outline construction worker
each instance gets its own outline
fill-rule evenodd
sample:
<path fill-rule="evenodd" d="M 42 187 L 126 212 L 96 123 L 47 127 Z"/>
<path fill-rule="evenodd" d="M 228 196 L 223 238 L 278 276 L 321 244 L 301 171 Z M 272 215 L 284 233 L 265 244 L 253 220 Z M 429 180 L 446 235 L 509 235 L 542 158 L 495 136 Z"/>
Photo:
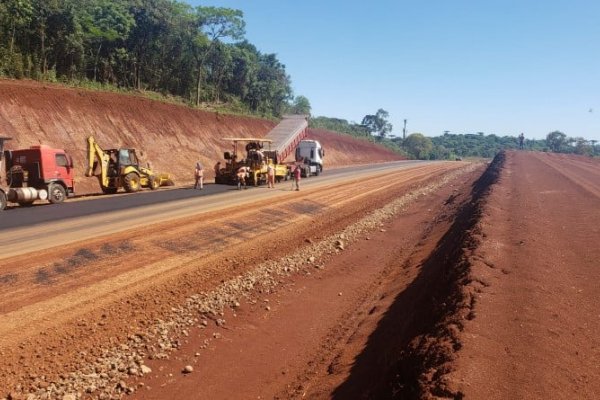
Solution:
<path fill-rule="evenodd" d="M 214 169 L 215 177 L 219 176 L 221 172 L 221 163 L 220 161 L 215 164 Z"/>
<path fill-rule="evenodd" d="M 238 190 L 241 190 L 241 186 L 243 185 L 244 189 L 247 189 L 246 183 L 246 179 L 249 172 L 249 167 L 243 166 L 237 170 L 238 186 Z"/>
<path fill-rule="evenodd" d="M 292 181 L 295 183 L 296 189 L 294 190 L 299 191 L 299 184 L 301 177 L 301 173 L 302 171 L 300 165 L 297 165 L 293 172 L 293 176 L 294 180 Z M 293 185 L 292 188 L 293 190 Z"/>
<path fill-rule="evenodd" d="M 275 180 L 275 169 L 273 165 L 274 164 L 269 163 L 268 165 L 267 163 L 267 176 L 268 188 L 274 188 Z"/>
<path fill-rule="evenodd" d="M 519 136 L 519 148 L 522 149 L 524 148 L 524 135 L 522 132 Z"/>
<path fill-rule="evenodd" d="M 198 189 L 202 190 L 203 188 L 203 167 L 200 161 L 199 160 L 196 164 L 195 171 L 195 180 L 194 189 Z"/>

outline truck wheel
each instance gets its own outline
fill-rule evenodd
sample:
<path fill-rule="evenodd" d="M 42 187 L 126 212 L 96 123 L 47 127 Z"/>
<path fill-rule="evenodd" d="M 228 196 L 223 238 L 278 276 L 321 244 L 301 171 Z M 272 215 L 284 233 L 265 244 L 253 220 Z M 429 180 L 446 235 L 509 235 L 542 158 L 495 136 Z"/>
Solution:
<path fill-rule="evenodd" d="M 159 188 L 160 184 L 159 179 L 158 179 L 154 176 L 150 176 L 149 179 L 149 186 L 151 190 L 155 190 Z"/>
<path fill-rule="evenodd" d="M 64 202 L 64 201 L 66 197 L 66 192 L 63 186 L 59 184 L 55 183 L 54 184 L 50 184 L 48 188 L 48 194 L 49 192 L 48 200 L 53 204 L 58 204 Z"/>
<path fill-rule="evenodd" d="M 136 192 L 140 190 L 140 177 L 135 173 L 131 172 L 124 177 L 123 181 L 123 185 L 125 189 L 128 193 L 131 193 Z"/>
<path fill-rule="evenodd" d="M 313 175 L 318 176 L 320 175 L 320 170 L 318 166 L 317 165 L 315 172 L 316 173 Z"/>
<path fill-rule="evenodd" d="M 0 211 L 4 210 L 6 208 L 7 204 L 7 199 L 6 194 L 2 191 L 0 191 Z"/>

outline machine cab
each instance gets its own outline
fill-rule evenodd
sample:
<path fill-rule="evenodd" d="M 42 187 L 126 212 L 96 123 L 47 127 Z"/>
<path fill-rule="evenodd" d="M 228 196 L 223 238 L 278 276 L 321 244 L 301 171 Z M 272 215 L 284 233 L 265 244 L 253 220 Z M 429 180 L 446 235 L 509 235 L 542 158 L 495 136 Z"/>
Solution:
<path fill-rule="evenodd" d="M 11 175 L 10 187 L 17 187 L 28 186 L 41 188 L 52 182 L 62 182 L 67 189 L 73 189 L 74 179 L 73 162 L 70 156 L 62 149 L 56 149 L 43 145 L 32 146 L 28 149 L 15 150 L 10 153 L 10 159 L 8 169 Z"/>
<path fill-rule="evenodd" d="M 319 141 L 313 140 L 301 140 L 297 148 L 295 156 L 297 161 L 303 160 L 306 164 L 317 165 L 322 166 L 324 154 L 324 150 Z"/>

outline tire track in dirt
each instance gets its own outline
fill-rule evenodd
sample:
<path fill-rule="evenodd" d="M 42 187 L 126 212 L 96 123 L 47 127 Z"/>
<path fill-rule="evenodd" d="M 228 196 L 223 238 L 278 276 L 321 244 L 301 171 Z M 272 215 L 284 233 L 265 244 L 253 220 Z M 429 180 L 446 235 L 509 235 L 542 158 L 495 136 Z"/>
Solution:
<path fill-rule="evenodd" d="M 593 196 L 600 199 L 600 181 L 598 177 L 600 174 L 600 166 L 596 164 L 596 168 L 591 167 L 588 165 L 582 166 L 583 163 L 576 161 L 570 163 L 570 169 L 565 169 L 561 164 L 560 159 L 556 159 L 552 156 L 544 155 L 544 156 L 534 153 L 530 156 L 536 158 L 551 168 L 557 173 L 562 175 L 569 180 L 578 185 L 581 190 L 586 191 Z"/>

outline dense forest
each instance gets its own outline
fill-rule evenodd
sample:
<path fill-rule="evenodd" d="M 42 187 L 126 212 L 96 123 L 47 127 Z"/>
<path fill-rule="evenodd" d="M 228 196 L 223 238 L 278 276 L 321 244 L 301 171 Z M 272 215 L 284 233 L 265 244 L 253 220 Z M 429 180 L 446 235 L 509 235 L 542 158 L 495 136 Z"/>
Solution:
<path fill-rule="evenodd" d="M 101 85 L 120 88 L 157 92 L 167 96 L 176 96 L 193 105 L 198 105 L 204 102 L 229 104 L 232 109 L 269 116 L 283 113 L 293 100 L 290 79 L 284 66 L 274 54 L 263 54 L 255 46 L 244 39 L 245 25 L 241 11 L 227 8 L 205 7 L 193 7 L 183 2 L 171 0 L 1 0 L 0 5 L 0 76 L 54 81 L 86 86 Z"/>

